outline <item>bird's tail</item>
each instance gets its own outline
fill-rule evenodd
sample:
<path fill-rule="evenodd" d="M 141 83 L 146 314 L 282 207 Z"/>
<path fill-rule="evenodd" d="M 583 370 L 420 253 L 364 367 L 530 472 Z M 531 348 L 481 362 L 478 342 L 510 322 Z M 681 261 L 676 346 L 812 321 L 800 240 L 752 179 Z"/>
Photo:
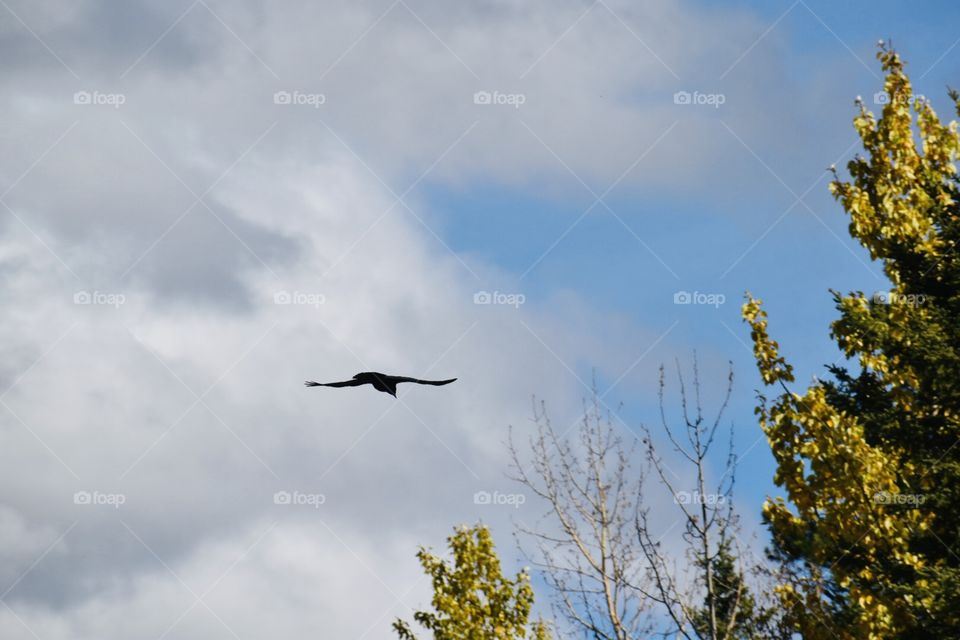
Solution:
<path fill-rule="evenodd" d="M 309 380 L 304 382 L 305 387 L 311 387 L 322 386 L 322 384 L 314 381 L 309 381 Z"/>

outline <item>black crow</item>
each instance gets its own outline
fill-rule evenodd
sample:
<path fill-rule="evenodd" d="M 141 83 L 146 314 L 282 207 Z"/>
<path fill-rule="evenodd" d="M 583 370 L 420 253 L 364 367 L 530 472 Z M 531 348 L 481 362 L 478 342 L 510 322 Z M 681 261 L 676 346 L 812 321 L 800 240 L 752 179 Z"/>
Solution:
<path fill-rule="evenodd" d="M 355 375 L 351 380 L 327 383 L 320 383 L 313 381 L 305 381 L 305 386 L 310 387 L 324 386 L 329 387 L 348 387 L 369 384 L 379 391 L 387 393 L 396 397 L 397 384 L 405 382 L 438 386 L 454 382 L 457 378 L 442 380 L 423 380 L 409 377 L 388 375 L 377 372 L 362 372 Z"/>

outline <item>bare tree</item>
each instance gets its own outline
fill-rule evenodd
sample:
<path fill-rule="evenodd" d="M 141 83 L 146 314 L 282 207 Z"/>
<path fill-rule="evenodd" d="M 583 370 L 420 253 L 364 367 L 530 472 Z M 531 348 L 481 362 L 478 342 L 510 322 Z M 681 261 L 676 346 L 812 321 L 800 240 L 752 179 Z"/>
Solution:
<path fill-rule="evenodd" d="M 718 457 L 712 453 L 732 391 L 733 373 L 730 368 L 720 408 L 710 421 L 703 415 L 698 364 L 694 356 L 692 399 L 678 363 L 681 426 L 670 426 L 665 405 L 666 377 L 661 366 L 658 395 L 662 430 L 675 454 L 669 459 L 680 463 L 676 472 L 658 450 L 650 427 L 641 426 L 642 439 L 621 437 L 613 422 L 614 412 L 601 410 L 601 399 L 595 391 L 572 438 L 555 430 L 542 403 L 534 403 L 535 434 L 530 441 L 530 458 L 525 465 L 511 438 L 512 476 L 545 502 L 549 510 L 534 526 L 519 524 L 520 544 L 532 564 L 541 571 L 555 595 L 555 610 L 589 639 L 622 640 L 660 635 L 692 639 L 727 640 L 768 637 L 756 629 L 766 625 L 772 614 L 757 603 L 749 588 L 742 559 L 750 554 L 740 547 L 738 521 L 732 501 L 736 464 L 731 423 L 719 478 L 710 480 L 710 462 Z M 669 534 L 655 530 L 650 507 L 645 502 L 645 482 L 653 478 L 672 495 L 683 530 L 683 552 L 668 551 L 658 537 Z M 644 454 L 644 464 L 632 469 L 637 445 Z"/>
<path fill-rule="evenodd" d="M 578 429 L 579 447 L 575 447 L 565 438 L 566 433 L 558 434 L 548 416 L 544 404 L 534 402 L 534 418 L 538 431 L 530 442 L 532 453 L 528 471 L 511 439 L 509 446 L 515 478 L 550 505 L 545 520 L 533 528 L 518 524 L 518 532 L 535 545 L 536 553 L 526 553 L 532 564 L 541 571 L 555 595 L 554 611 L 584 631 L 584 636 L 605 640 L 623 640 L 645 636 L 650 629 L 648 595 L 636 584 L 645 577 L 641 549 L 634 531 L 634 522 L 640 488 L 629 472 L 632 447 L 626 447 L 614 430 L 609 412 L 605 417 L 601 411 L 599 398 L 595 392 L 592 403 L 586 406 Z"/>
<path fill-rule="evenodd" d="M 703 414 L 698 363 L 694 356 L 694 405 L 691 411 L 684 377 L 678 361 L 677 370 L 683 426 L 680 430 L 670 426 L 665 407 L 665 369 L 661 365 L 658 392 L 661 426 L 673 449 L 694 473 L 694 490 L 688 491 L 682 478 L 671 469 L 658 451 L 650 427 L 643 425 L 643 442 L 647 460 L 661 482 L 674 497 L 674 501 L 681 513 L 688 556 L 694 568 L 699 570 L 699 580 L 683 585 L 674 567 L 675 563 L 662 550 L 661 544 L 652 531 L 648 508 L 637 510 L 636 531 L 654 585 L 655 598 L 673 621 L 676 633 L 688 639 L 703 637 L 712 640 L 732 637 L 740 607 L 739 602 L 745 583 L 741 580 L 736 587 L 734 605 L 725 620 L 719 618 L 717 608 L 719 596 L 714 570 L 721 553 L 728 552 L 737 535 L 737 521 L 732 502 L 736 465 L 732 424 L 729 430 L 729 441 L 724 471 L 719 479 L 711 486 L 706 475 L 709 455 L 731 395 L 733 384 L 733 370 L 729 370 L 726 389 L 721 405 L 713 420 L 706 420 Z M 706 592 L 703 601 L 705 612 L 694 601 L 698 585 Z"/>

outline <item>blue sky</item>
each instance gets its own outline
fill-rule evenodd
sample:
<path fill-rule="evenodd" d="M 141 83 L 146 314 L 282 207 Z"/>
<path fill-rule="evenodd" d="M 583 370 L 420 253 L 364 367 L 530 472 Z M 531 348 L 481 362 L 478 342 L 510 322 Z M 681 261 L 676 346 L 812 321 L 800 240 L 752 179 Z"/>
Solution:
<path fill-rule="evenodd" d="M 594 199 L 572 174 L 562 197 L 549 194 L 557 187 L 534 182 L 510 188 L 480 180 L 455 188 L 430 184 L 425 195 L 442 226 L 444 239 L 454 251 L 475 254 L 503 269 L 506 277 L 500 289 L 522 291 L 534 302 L 573 292 L 583 303 L 657 331 L 679 321 L 669 337 L 670 349 L 687 366 L 695 349 L 702 358 L 733 361 L 737 382 L 729 417 L 735 422 L 740 452 L 754 444 L 760 433 L 752 413 L 754 392 L 761 384 L 749 352 L 749 332 L 740 321 L 739 308 L 746 290 L 763 299 L 771 316 L 771 330 L 804 382 L 840 357 L 828 335 L 829 324 L 836 316 L 828 289 L 874 292 L 887 286 L 880 269 L 847 233 L 845 213 L 828 193 L 826 167 L 835 162 L 840 169 L 860 149 L 851 124 L 854 97 L 861 94 L 874 111 L 873 94 L 882 90 L 882 74 L 875 57 L 877 40 L 891 38 L 906 60 L 917 91 L 930 97 L 943 118 L 954 117 L 944 87 L 960 85 L 960 58 L 954 26 L 960 18 L 960 7 L 950 2 L 925 3 L 922 11 L 899 2 L 849 3 L 735 2 L 724 5 L 759 17 L 772 28 L 731 73 L 750 77 L 751 55 L 764 56 L 768 47 L 778 53 L 783 76 L 765 90 L 777 95 L 776 103 L 802 106 L 771 113 L 784 135 L 769 141 L 742 130 L 743 143 L 723 127 L 740 106 L 733 95 L 718 110 L 708 112 L 715 135 L 729 138 L 710 163 L 737 167 L 723 182 L 691 180 L 678 188 L 615 188 L 605 200 L 622 222 L 600 204 L 573 226 Z M 743 458 L 739 494 L 745 505 L 755 507 L 776 488 L 772 485 L 773 460 L 763 442 Z M 625 420 L 654 422 L 655 393 L 646 376 L 631 386 L 629 378 L 609 397 L 625 403 Z M 722 293 L 727 301 L 720 307 L 676 307 L 671 296 L 679 290 Z M 571 364 L 583 380 L 589 380 L 592 364 L 587 360 Z M 634 171 L 658 163 L 655 150 Z M 733 61 L 718 60 L 716 69 L 722 74 Z M 658 360 L 649 356 L 640 367 L 656 368 Z M 704 385 L 721 387 L 723 379 L 715 376 Z M 597 194 L 608 185 L 587 182 Z M 619 375 L 606 371 L 607 385 Z M 671 368 L 673 355 L 661 350 Z M 724 80 L 714 85 L 722 93 Z"/>

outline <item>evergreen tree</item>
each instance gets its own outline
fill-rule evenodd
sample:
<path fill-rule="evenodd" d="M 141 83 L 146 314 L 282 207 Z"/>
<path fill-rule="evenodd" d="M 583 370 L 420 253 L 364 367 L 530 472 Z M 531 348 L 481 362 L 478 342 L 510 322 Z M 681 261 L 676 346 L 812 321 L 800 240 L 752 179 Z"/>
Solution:
<path fill-rule="evenodd" d="M 839 315 L 830 333 L 851 363 L 830 368 L 832 379 L 813 384 L 801 395 L 790 388 L 794 373 L 767 332 L 767 317 L 759 301 L 749 296 L 742 312 L 752 329 L 755 357 L 764 382 L 779 389 L 771 401 L 761 396 L 757 412 L 777 462 L 775 481 L 787 494 L 767 502 L 763 510 L 774 540 L 773 556 L 783 561 L 788 575 L 778 590 L 794 629 L 807 638 L 960 638 L 960 297 L 960 219 L 958 215 L 958 174 L 954 162 L 960 145 L 956 123 L 943 124 L 927 100 L 914 96 L 903 62 L 896 52 L 881 45 L 878 55 L 884 69 L 886 102 L 878 119 L 859 101 L 854 123 L 866 153 L 849 162 L 850 182 L 835 174 L 830 189 L 850 217 L 849 231 L 882 265 L 892 290 L 874 295 L 833 293 Z M 960 114 L 960 95 L 950 92 Z"/>
<path fill-rule="evenodd" d="M 717 640 L 755 640 L 790 637 L 787 633 L 778 628 L 779 617 L 774 609 L 762 606 L 751 591 L 729 540 L 722 540 L 712 562 L 712 578 L 715 586 L 714 601 L 716 619 L 724 623 L 717 630 Z M 709 609 L 709 595 L 704 598 L 704 605 L 693 614 L 693 626 L 698 638 L 710 638 Z M 702 562 L 697 562 L 701 570 L 705 575 L 705 568 Z"/>

